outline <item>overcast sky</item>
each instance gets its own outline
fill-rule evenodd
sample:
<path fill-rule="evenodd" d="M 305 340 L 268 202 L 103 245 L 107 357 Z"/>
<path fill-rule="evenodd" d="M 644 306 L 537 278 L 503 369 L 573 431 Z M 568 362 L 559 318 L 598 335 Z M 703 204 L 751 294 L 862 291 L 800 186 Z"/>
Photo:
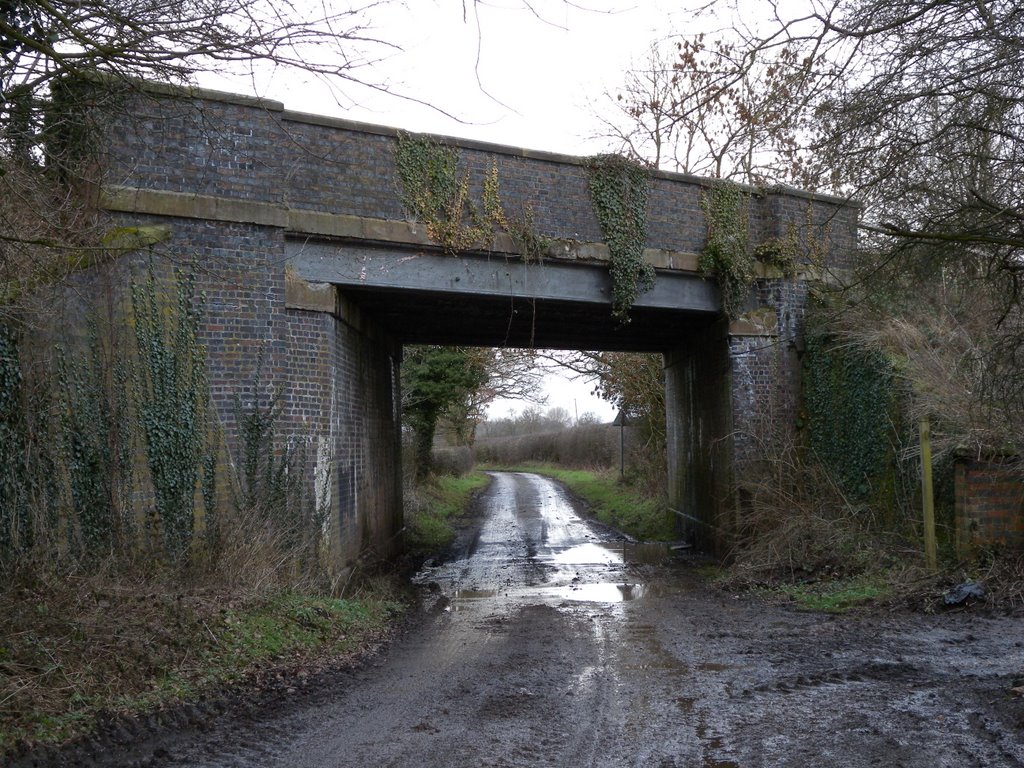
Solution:
<path fill-rule="evenodd" d="M 695 21 L 684 0 L 491 0 L 469 5 L 464 18 L 462 0 L 409 0 L 375 9 L 371 15 L 372 35 L 398 46 L 400 50 L 377 49 L 383 58 L 353 73 L 361 79 L 386 86 L 390 94 L 350 84 L 333 91 L 322 83 L 284 70 L 251 78 L 204 78 L 203 85 L 262 96 L 283 102 L 286 108 L 394 126 L 413 131 L 444 134 L 583 156 L 610 148 L 594 135 L 598 132 L 595 116 L 605 91 L 614 91 L 632 62 L 641 60 L 652 42 L 672 35 L 717 27 L 721 22 L 704 13 Z M 548 379 L 548 406 L 561 406 L 571 414 L 593 412 L 605 420 L 615 417 L 612 406 L 590 395 L 593 383 Z M 497 402 L 489 412 L 496 417 L 525 407 L 523 403 Z M 411 96 L 425 105 L 400 96 Z"/>

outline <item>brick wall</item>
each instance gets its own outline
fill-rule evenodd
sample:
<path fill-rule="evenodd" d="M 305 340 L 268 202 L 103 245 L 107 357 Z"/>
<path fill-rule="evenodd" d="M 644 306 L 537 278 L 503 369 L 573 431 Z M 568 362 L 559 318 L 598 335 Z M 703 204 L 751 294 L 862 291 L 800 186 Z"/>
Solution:
<path fill-rule="evenodd" d="M 119 217 L 123 223 L 157 223 L 169 227 L 170 239 L 111 267 L 123 291 L 132 273 L 139 277 L 152 264 L 158 278 L 168 283 L 173 268 L 196 265 L 196 289 L 206 301 L 201 341 L 206 348 L 211 399 L 223 431 L 226 462 L 237 463 L 240 453 L 236 424 L 236 408 L 250 406 L 257 386 L 264 408 L 271 397 L 280 396 L 281 414 L 278 431 L 281 438 L 306 445 L 311 499 L 318 495 L 330 509 L 326 535 L 336 568 L 345 568 L 368 549 L 385 556 L 394 555 L 401 523 L 401 478 L 398 470 L 399 398 L 396 373 L 401 348 L 376 328 L 371 318 L 359 317 L 355 326 L 336 313 L 305 311 L 285 308 L 284 231 L 276 227 L 165 217 Z M 315 490 L 316 475 L 326 486 Z M 221 477 L 230 477 L 230 469 L 223 467 Z"/>
<path fill-rule="evenodd" d="M 955 510 L 957 550 L 965 555 L 978 548 L 1003 547 L 1019 551 L 1024 550 L 1024 472 L 1019 465 L 996 461 L 980 461 L 968 458 L 959 458 L 955 466 Z"/>

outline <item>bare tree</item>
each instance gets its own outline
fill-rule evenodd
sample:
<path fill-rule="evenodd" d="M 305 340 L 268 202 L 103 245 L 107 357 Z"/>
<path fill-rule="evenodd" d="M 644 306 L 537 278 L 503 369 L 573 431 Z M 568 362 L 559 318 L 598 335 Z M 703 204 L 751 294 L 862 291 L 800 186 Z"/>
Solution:
<path fill-rule="evenodd" d="M 758 183 L 788 174 L 786 166 L 796 150 L 800 114 L 793 94 L 802 79 L 793 48 L 785 47 L 751 56 L 737 39 L 711 38 L 701 35 L 691 38 L 671 39 L 653 44 L 641 65 L 627 73 L 621 88 L 604 96 L 612 114 L 601 108 L 597 115 L 603 126 L 603 136 L 618 145 L 616 149 L 655 167 L 700 175 Z"/>

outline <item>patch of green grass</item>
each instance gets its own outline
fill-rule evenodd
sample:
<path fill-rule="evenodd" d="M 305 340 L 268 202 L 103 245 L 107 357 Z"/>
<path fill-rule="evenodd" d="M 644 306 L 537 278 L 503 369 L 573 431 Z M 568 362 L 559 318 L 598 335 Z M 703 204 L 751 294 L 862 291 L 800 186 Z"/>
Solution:
<path fill-rule="evenodd" d="M 714 584 L 723 581 L 728 578 L 729 572 L 727 568 L 719 564 L 711 563 L 706 563 L 696 567 L 695 570 L 698 575 L 707 582 Z"/>
<path fill-rule="evenodd" d="M 482 472 L 472 472 L 460 477 L 444 476 L 431 478 L 417 489 L 420 500 L 407 514 L 406 527 L 406 548 L 410 553 L 422 555 L 435 553 L 444 549 L 454 540 L 455 531 L 451 521 L 465 514 L 473 495 L 490 482 L 490 477 Z"/>
<path fill-rule="evenodd" d="M 599 521 L 612 526 L 637 539 L 648 541 L 668 541 L 676 538 L 675 521 L 664 500 L 643 495 L 640 490 L 628 484 L 620 483 L 616 471 L 599 472 L 586 470 L 566 469 L 545 464 L 534 464 L 507 469 L 507 471 L 535 472 L 558 480 L 588 504 Z"/>
<path fill-rule="evenodd" d="M 395 612 L 402 610 L 400 604 L 387 602 L 367 602 L 285 593 L 254 610 L 224 612 L 212 665 L 212 669 L 223 677 L 230 678 L 243 673 L 248 667 L 261 662 L 313 651 L 340 655 L 356 649 L 364 636 L 382 632 Z"/>
<path fill-rule="evenodd" d="M 883 600 L 890 595 L 893 586 L 882 576 L 870 575 L 832 581 L 824 581 L 807 584 L 783 585 L 771 591 L 790 597 L 800 609 L 831 613 L 841 613 L 855 607 Z"/>

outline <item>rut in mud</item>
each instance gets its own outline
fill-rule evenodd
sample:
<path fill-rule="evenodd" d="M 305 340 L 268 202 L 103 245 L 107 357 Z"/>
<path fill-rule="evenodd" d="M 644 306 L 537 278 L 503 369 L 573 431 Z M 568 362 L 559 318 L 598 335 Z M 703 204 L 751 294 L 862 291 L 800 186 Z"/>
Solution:
<path fill-rule="evenodd" d="M 1024 766 L 1024 702 L 1009 689 L 1024 682 L 1024 620 L 1013 618 L 981 618 L 966 614 L 934 616 L 862 615 L 843 618 L 791 611 L 707 589 L 686 559 L 672 559 L 667 549 L 633 545 L 581 520 L 558 484 L 534 475 L 497 473 L 482 501 L 487 511 L 456 556 L 419 574 L 426 602 L 420 626 L 390 648 L 376 663 L 335 679 L 332 688 L 255 718 L 224 718 L 206 732 L 183 732 L 153 753 L 106 763 L 196 766 L 672 766 Z"/>

